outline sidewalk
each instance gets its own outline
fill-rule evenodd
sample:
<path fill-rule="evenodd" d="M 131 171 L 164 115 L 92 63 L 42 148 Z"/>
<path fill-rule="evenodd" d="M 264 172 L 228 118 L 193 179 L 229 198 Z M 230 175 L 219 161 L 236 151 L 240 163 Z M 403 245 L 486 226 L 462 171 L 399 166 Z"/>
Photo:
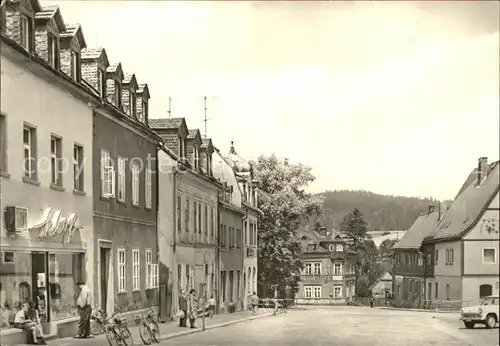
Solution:
<path fill-rule="evenodd" d="M 406 308 L 386 307 L 379 307 L 380 309 L 391 310 L 403 311 L 418 312 L 422 312 L 438 314 L 451 314 L 460 315 L 460 312 L 456 311 L 443 310 L 441 311 L 433 309 L 426 309 Z"/>
<path fill-rule="evenodd" d="M 254 317 L 251 311 L 242 311 L 229 314 L 217 315 L 212 318 L 206 318 L 205 321 L 207 330 L 221 327 L 228 325 L 242 322 L 272 315 L 272 309 L 259 309 L 258 313 Z M 196 322 L 197 329 L 184 328 L 180 328 L 177 321 L 175 321 L 159 324 L 160 330 L 160 339 L 162 340 L 169 339 L 202 331 L 202 320 L 200 317 Z M 74 346 L 109 345 L 104 334 L 93 337 L 95 338 L 84 339 L 64 338 L 51 340 L 47 342 L 48 345 L 69 346 Z M 133 321 L 129 321 L 129 328 L 133 338 L 135 345 L 143 345 L 139 335 L 139 327 L 134 324 Z"/>

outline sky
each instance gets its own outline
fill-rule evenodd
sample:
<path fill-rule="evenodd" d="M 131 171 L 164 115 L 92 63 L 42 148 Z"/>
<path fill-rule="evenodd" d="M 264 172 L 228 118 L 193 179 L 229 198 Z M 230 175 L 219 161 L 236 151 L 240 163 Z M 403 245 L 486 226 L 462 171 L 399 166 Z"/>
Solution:
<path fill-rule="evenodd" d="M 248 160 L 273 153 L 311 167 L 317 180 L 307 188 L 311 192 L 339 189 L 361 189 L 384 194 L 448 199 L 454 197 L 481 156 L 495 162 L 499 157 L 499 2 L 372 2 L 192 1 L 41 1 L 41 6 L 59 4 L 65 23 L 81 23 L 88 47 L 105 47 L 110 62 L 121 62 L 125 73 L 135 73 L 138 83 L 147 83 L 151 93 L 150 118 L 168 117 L 170 96 L 172 117 L 185 117 L 189 128 L 199 128 L 204 135 L 204 97 L 207 96 L 207 135 L 223 153 L 228 152 L 232 139 L 239 155 Z"/>

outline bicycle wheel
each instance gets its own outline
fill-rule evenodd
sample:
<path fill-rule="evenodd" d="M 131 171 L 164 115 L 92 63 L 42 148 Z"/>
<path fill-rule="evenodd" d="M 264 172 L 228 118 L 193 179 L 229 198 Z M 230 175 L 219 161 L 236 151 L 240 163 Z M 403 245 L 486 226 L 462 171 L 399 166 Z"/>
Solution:
<path fill-rule="evenodd" d="M 123 342 L 125 346 L 133 346 L 134 344 L 132 336 L 130 331 L 127 326 L 123 326 L 121 329 L 120 335 Z"/>
<path fill-rule="evenodd" d="M 90 323 L 91 325 L 91 334 L 97 336 L 95 335 L 99 335 L 103 333 L 103 326 L 101 322 L 97 319 L 91 319 Z"/>
<path fill-rule="evenodd" d="M 112 329 L 108 328 L 106 328 L 105 333 L 107 339 L 110 346 L 117 346 L 120 344 L 119 341 L 118 336 Z"/>
<path fill-rule="evenodd" d="M 151 321 L 149 327 L 151 334 L 152 337 L 154 342 L 159 343 L 160 341 L 160 335 L 159 326 L 157 322 L 155 321 Z"/>
<path fill-rule="evenodd" d="M 139 325 L 139 334 L 142 341 L 145 345 L 151 345 L 152 343 L 152 334 L 147 326 L 144 323 L 141 323 L 140 327 Z"/>

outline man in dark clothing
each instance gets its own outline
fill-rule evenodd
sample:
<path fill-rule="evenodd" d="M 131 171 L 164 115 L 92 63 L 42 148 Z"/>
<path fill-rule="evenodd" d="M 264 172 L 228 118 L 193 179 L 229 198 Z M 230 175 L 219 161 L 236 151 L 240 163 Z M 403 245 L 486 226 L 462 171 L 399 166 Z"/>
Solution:
<path fill-rule="evenodd" d="M 78 332 L 76 338 L 90 338 L 90 320 L 92 309 L 92 300 L 90 289 L 86 286 L 85 282 L 80 281 L 76 284 L 80 289 L 80 293 L 77 301 L 77 305 L 79 309 L 80 314 L 80 318 L 78 326 Z"/>
<path fill-rule="evenodd" d="M 183 317 L 179 318 L 179 327 L 187 327 L 187 301 L 184 289 L 181 289 L 180 294 L 181 292 L 179 299 L 179 308 L 183 313 Z"/>

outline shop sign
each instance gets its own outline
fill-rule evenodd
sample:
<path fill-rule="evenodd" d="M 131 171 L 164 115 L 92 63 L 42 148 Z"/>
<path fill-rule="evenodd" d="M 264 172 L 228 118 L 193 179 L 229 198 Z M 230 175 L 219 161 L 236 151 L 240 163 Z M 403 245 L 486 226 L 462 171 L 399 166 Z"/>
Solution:
<path fill-rule="evenodd" d="M 51 237 L 59 235 L 63 235 L 62 241 L 64 245 L 70 243 L 72 236 L 78 231 L 83 228 L 78 221 L 79 215 L 75 213 L 70 213 L 64 218 L 62 210 L 55 209 L 50 207 L 45 209 L 41 221 L 30 229 L 38 230 L 38 237 Z"/>

